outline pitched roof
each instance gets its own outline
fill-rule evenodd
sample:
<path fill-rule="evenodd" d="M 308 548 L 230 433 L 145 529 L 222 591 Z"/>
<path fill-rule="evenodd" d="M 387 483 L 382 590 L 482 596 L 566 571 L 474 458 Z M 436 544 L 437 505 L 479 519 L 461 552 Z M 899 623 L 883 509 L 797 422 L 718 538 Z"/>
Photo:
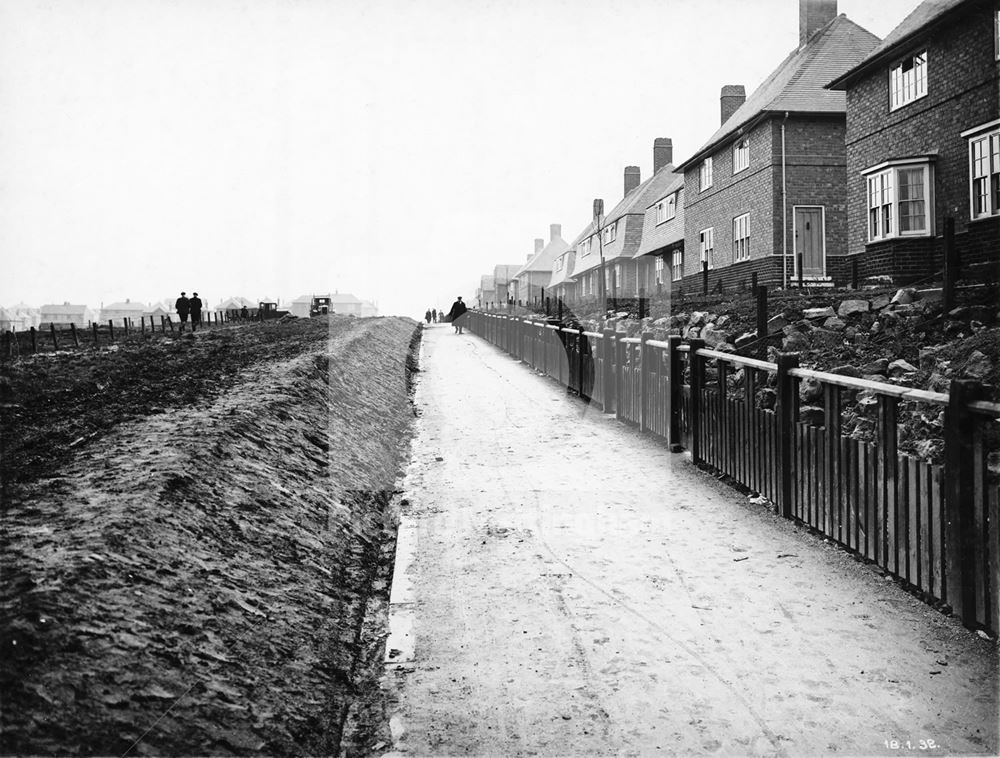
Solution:
<path fill-rule="evenodd" d="M 128 301 L 120 301 L 106 306 L 102 306 L 102 311 L 130 311 L 138 313 L 146 311 L 146 307 L 143 303 Z"/>
<path fill-rule="evenodd" d="M 553 267 L 553 273 L 548 286 L 553 287 L 559 284 L 567 283 L 575 281 L 573 278 L 576 250 L 570 249 L 563 253 L 561 257 L 565 260 L 562 268 L 557 270 Z"/>
<path fill-rule="evenodd" d="M 843 89 L 852 81 L 871 67 L 886 58 L 892 56 L 894 52 L 926 28 L 962 6 L 970 4 L 970 0 L 924 0 L 870 52 L 865 58 L 850 69 L 831 81 L 827 86 L 832 89 Z"/>
<path fill-rule="evenodd" d="M 331 303 L 348 304 L 358 304 L 362 302 L 352 294 L 348 293 L 336 293 L 330 296 L 331 300 Z"/>
<path fill-rule="evenodd" d="M 805 45 L 791 52 L 781 63 L 696 153 L 679 166 L 679 170 L 685 170 L 711 152 L 739 129 L 764 114 L 789 112 L 802 113 L 844 113 L 846 109 L 846 97 L 843 93 L 827 89 L 825 85 L 864 59 L 879 42 L 878 38 L 841 14 L 815 33 Z"/>
<path fill-rule="evenodd" d="M 517 271 L 512 278 L 516 278 L 530 272 L 551 272 L 556 258 L 564 252 L 569 249 L 569 245 L 559 236 L 552 238 L 539 252 L 535 254 L 522 266 Z"/>
<path fill-rule="evenodd" d="M 67 303 L 61 304 L 48 304 L 41 306 L 41 312 L 49 314 L 58 314 L 67 315 L 82 314 L 87 311 L 87 306 Z"/>

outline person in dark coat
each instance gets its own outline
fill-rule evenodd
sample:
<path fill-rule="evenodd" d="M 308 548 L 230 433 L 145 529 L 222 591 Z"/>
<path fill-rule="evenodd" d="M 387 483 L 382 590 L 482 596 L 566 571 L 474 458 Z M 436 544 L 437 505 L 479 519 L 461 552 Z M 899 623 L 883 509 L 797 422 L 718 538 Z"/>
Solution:
<path fill-rule="evenodd" d="M 196 329 L 201 323 L 201 318 L 202 302 L 195 291 L 192 298 L 189 301 L 192 331 L 196 331 Z"/>
<path fill-rule="evenodd" d="M 428 324 L 430 324 L 432 319 L 432 314 L 430 309 L 428 309 L 425 313 L 425 319 Z"/>
<path fill-rule="evenodd" d="M 190 310 L 190 300 L 186 297 L 186 293 L 182 291 L 179 298 L 175 301 L 175 309 L 178 315 L 180 322 L 180 331 L 184 332 L 184 326 L 187 321 Z"/>
<path fill-rule="evenodd" d="M 438 312 L 436 308 L 435 308 L 431 310 L 432 315 L 432 319 L 434 323 L 437 323 L 438 319 Z"/>
<path fill-rule="evenodd" d="M 456 301 L 452 306 L 447 318 L 452 324 L 457 334 L 462 334 L 465 322 L 465 315 L 467 307 L 462 300 L 462 296 L 458 296 Z"/>

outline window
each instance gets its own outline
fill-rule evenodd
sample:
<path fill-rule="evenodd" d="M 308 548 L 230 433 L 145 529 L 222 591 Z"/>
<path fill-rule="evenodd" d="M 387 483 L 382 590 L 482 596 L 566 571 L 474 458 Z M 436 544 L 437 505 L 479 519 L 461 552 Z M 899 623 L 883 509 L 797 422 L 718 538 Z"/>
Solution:
<path fill-rule="evenodd" d="M 659 285 L 664 283 L 665 258 L 662 256 L 656 256 L 654 270 L 654 284 Z"/>
<path fill-rule="evenodd" d="M 733 149 L 733 173 L 735 174 L 749 167 L 749 138 L 745 137 L 735 143 Z"/>
<path fill-rule="evenodd" d="M 890 110 L 894 110 L 926 95 L 927 91 L 927 51 L 925 50 L 906 58 L 890 69 L 889 76 Z"/>
<path fill-rule="evenodd" d="M 605 293 L 612 292 L 611 279 L 611 269 L 609 266 L 604 268 L 603 272 L 604 278 L 604 283 Z"/>
<path fill-rule="evenodd" d="M 564 261 L 564 257 L 560 256 L 556 261 L 555 266 L 555 271 L 560 271 L 563 269 Z"/>
<path fill-rule="evenodd" d="M 733 258 L 734 262 L 749 260 L 750 256 L 750 242 L 749 219 L 749 212 L 733 219 Z"/>
<path fill-rule="evenodd" d="M 1000 128 L 995 128 L 992 132 L 976 136 L 970 140 L 971 219 L 1000 214 Z"/>
<path fill-rule="evenodd" d="M 700 242 L 701 262 L 708 262 L 708 269 L 714 268 L 714 227 L 700 231 Z"/>
<path fill-rule="evenodd" d="M 924 236 L 932 234 L 931 167 L 928 161 L 879 165 L 863 173 L 867 181 L 868 207 L 868 242 L 904 236 Z"/>
<path fill-rule="evenodd" d="M 681 280 L 683 276 L 683 249 L 678 249 L 673 251 L 671 264 L 672 280 L 677 281 Z"/>
<path fill-rule="evenodd" d="M 700 167 L 700 191 L 703 191 L 712 186 L 713 182 L 713 175 L 712 158 L 710 157 L 704 159 Z"/>
<path fill-rule="evenodd" d="M 604 244 L 608 244 L 616 240 L 616 236 L 617 222 L 614 222 L 603 228 L 603 240 Z"/>
<path fill-rule="evenodd" d="M 616 290 L 622 286 L 622 269 L 620 263 L 616 263 L 614 266 L 614 274 L 613 283 Z"/>
<path fill-rule="evenodd" d="M 676 192 L 658 202 L 655 207 L 656 209 L 656 225 L 675 218 L 676 213 Z"/>

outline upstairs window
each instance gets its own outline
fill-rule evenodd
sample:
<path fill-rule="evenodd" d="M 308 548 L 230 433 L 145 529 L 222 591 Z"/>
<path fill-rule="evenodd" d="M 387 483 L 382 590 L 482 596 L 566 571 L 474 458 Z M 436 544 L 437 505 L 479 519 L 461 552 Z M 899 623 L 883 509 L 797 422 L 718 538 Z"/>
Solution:
<path fill-rule="evenodd" d="M 605 227 L 603 231 L 603 240 L 606 245 L 616 240 L 616 233 L 617 221 Z"/>
<path fill-rule="evenodd" d="M 864 172 L 867 183 L 868 209 L 868 242 L 905 236 L 925 236 L 932 233 L 932 223 L 931 214 L 932 168 L 928 161 L 923 161 L 879 166 Z"/>
<path fill-rule="evenodd" d="M 733 173 L 735 174 L 749 167 L 749 138 L 745 137 L 735 143 L 733 149 Z"/>
<path fill-rule="evenodd" d="M 733 258 L 734 262 L 749 260 L 750 256 L 750 242 L 749 219 L 749 212 L 733 219 Z"/>
<path fill-rule="evenodd" d="M 676 213 L 676 198 L 675 193 L 663 199 L 656 204 L 656 225 L 675 218 Z"/>
<path fill-rule="evenodd" d="M 973 219 L 1000 214 L 1000 127 L 996 127 L 990 132 L 978 135 L 970 140 L 970 189 L 971 205 L 970 212 Z"/>
<path fill-rule="evenodd" d="M 700 180 L 700 191 L 704 191 L 712 186 L 713 182 L 713 173 L 712 158 L 709 157 L 704 159 L 700 167 L 700 172 L 699 176 Z"/>
<path fill-rule="evenodd" d="M 894 110 L 927 95 L 927 51 L 925 50 L 903 59 L 889 70 L 890 110 Z"/>
<path fill-rule="evenodd" d="M 700 242 L 701 262 L 708 262 L 708 269 L 714 269 L 714 227 L 702 230 L 699 237 Z"/>
<path fill-rule="evenodd" d="M 678 249 L 673 251 L 672 255 L 671 272 L 673 281 L 678 281 L 682 279 L 683 275 L 683 249 Z"/>

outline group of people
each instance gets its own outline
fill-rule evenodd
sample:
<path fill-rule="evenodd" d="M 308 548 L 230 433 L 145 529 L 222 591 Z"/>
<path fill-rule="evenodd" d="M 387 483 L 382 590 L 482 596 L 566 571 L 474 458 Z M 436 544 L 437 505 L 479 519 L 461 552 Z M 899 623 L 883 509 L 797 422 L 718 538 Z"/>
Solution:
<path fill-rule="evenodd" d="M 454 329 L 457 334 L 462 334 L 464 329 L 465 321 L 464 315 L 468 309 L 462 300 L 462 296 L 458 296 L 447 315 L 435 308 L 429 309 L 425 312 L 425 318 L 427 323 L 437 323 L 439 318 L 452 324 Z"/>
<path fill-rule="evenodd" d="M 175 309 L 178 315 L 180 323 L 180 331 L 183 332 L 186 324 L 190 317 L 191 329 L 193 333 L 201 323 L 202 302 L 197 292 L 194 292 L 191 298 L 186 297 L 186 293 L 182 291 L 179 298 L 175 301 Z"/>

